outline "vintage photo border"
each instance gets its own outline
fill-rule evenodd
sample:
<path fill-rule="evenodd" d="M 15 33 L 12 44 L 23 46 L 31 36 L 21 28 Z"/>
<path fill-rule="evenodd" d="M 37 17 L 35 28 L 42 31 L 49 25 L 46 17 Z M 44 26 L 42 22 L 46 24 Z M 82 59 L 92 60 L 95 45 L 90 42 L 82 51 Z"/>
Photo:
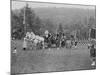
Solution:
<path fill-rule="evenodd" d="M 11 14 L 12 6 L 12 1 L 25 2 L 38 3 L 43 3 L 52 4 L 65 5 L 71 5 L 84 6 L 91 6 L 95 7 L 95 22 L 96 20 L 96 5 L 89 5 L 81 4 L 77 4 L 65 3 L 61 3 L 49 2 L 35 1 L 21 0 L 10 0 L 10 74 L 11 72 L 11 18 L 12 12 Z M 33 74 L 46 73 L 60 72 L 68 72 L 70 71 L 64 70 L 62 71 L 50 71 L 44 72 L 40 72 L 26 73 L 16 73 L 19 74 L 23 75 L 26 74 L 24 75 L 31 74 L 29 75 Z M 83 69 L 75 70 L 71 70 L 70 72 L 73 71 L 81 71 L 92 70 L 96 70 L 96 68 L 94 69 Z M 97 55 L 97 50 L 96 53 Z M 97 27 L 97 26 L 96 25 L 96 27 Z M 96 34 L 96 36 L 97 36 L 97 35 Z M 96 43 L 97 43 L 97 42 L 96 41 Z M 96 44 L 96 46 L 97 46 L 97 45 Z M 97 57 L 96 56 L 96 58 L 97 58 Z M 96 64 L 96 66 L 97 66 L 97 65 Z"/>

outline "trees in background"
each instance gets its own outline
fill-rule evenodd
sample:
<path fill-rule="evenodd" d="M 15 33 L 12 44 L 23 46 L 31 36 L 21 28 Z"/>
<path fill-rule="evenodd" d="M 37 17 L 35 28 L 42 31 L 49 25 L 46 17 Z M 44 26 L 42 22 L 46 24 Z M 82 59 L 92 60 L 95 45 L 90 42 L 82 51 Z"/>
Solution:
<path fill-rule="evenodd" d="M 41 20 L 39 16 L 36 15 L 33 9 L 31 9 L 27 4 L 24 8 L 17 10 L 20 12 L 16 12 L 12 11 L 11 18 L 11 27 L 12 37 L 14 37 L 18 39 L 20 39 L 24 37 L 26 33 L 27 32 L 32 31 L 37 35 L 42 35 L 43 34 L 45 30 L 49 30 L 49 32 L 54 33 L 56 29 L 56 27 L 50 19 L 44 20 L 46 21 Z"/>
<path fill-rule="evenodd" d="M 58 25 L 57 33 L 58 32 L 59 33 L 63 33 L 63 27 L 61 23 Z"/>
<path fill-rule="evenodd" d="M 26 32 L 31 31 L 32 31 L 36 34 L 39 34 L 39 32 L 41 25 L 41 20 L 40 19 L 31 8 L 27 5 L 26 6 L 24 9 L 24 13 L 23 18 L 25 19 L 25 24 L 24 24 L 26 27 L 26 31 L 25 29 Z M 24 18 L 24 17 L 25 17 L 26 18 Z"/>
<path fill-rule="evenodd" d="M 69 30 L 72 33 L 72 35 L 74 35 L 75 36 L 76 33 L 76 37 L 78 40 L 88 40 L 89 36 L 90 33 L 89 33 L 89 29 L 90 29 L 96 26 L 95 20 L 96 21 L 95 18 L 91 16 L 88 18 L 85 17 L 82 21 L 81 20 L 73 24 L 73 25 L 69 25 L 69 26 L 67 26 L 65 25 L 65 27 L 64 28 L 68 29 L 69 28 Z M 67 28 L 67 27 L 69 27 Z"/>
<path fill-rule="evenodd" d="M 22 19 L 20 15 L 16 15 L 16 14 L 12 12 L 11 17 L 11 36 L 16 38 L 21 39 L 21 37 L 23 37 L 24 31 L 23 27 L 24 28 L 22 21 Z"/>
<path fill-rule="evenodd" d="M 43 34 L 45 30 L 47 30 L 52 33 L 53 33 L 57 32 L 62 33 L 66 30 L 70 31 L 70 33 L 74 31 L 76 31 L 76 37 L 79 39 L 88 39 L 89 37 L 89 29 L 93 27 L 93 25 L 94 27 L 96 23 L 95 22 L 95 18 L 91 16 L 89 17 L 91 18 L 86 18 L 86 16 L 82 22 L 81 20 L 75 23 L 72 24 L 74 25 L 64 25 L 61 23 L 57 24 L 59 25 L 54 24 L 54 22 L 50 19 L 43 20 L 43 19 L 41 20 L 39 16 L 36 15 L 33 9 L 31 9 L 27 4 L 24 8 L 17 10 L 20 11 L 15 13 L 12 9 L 11 14 L 12 12 L 11 17 L 11 34 L 12 34 L 11 36 L 16 38 L 19 39 L 23 38 L 25 36 L 25 32 L 32 31 L 36 34 L 38 35 L 39 33 L 39 35 Z"/>
<path fill-rule="evenodd" d="M 41 28 L 43 31 L 43 33 L 46 29 L 47 30 L 51 33 L 55 33 L 56 31 L 56 24 L 52 23 L 54 22 L 49 19 L 45 19 L 47 20 L 43 20 L 43 23 Z"/>
<path fill-rule="evenodd" d="M 96 21 L 94 17 L 90 16 L 87 20 L 87 18 L 84 19 L 84 25 L 81 25 L 81 27 L 77 35 L 78 38 L 82 40 L 83 39 L 88 40 L 89 36 L 90 32 L 89 34 L 89 29 L 94 28 L 96 25 L 95 21 L 96 23 Z"/>
<path fill-rule="evenodd" d="M 19 10 L 21 12 L 16 13 L 18 12 L 14 13 L 14 11 L 12 11 L 11 18 L 11 29 L 12 35 L 10 36 L 17 38 L 15 39 L 20 39 L 24 37 L 25 36 L 25 32 L 32 31 L 36 34 L 38 34 L 42 31 L 40 31 L 41 25 L 41 21 L 39 17 L 35 15 L 34 11 L 30 8 L 29 9 L 28 5 L 25 5 L 27 6 Z"/>

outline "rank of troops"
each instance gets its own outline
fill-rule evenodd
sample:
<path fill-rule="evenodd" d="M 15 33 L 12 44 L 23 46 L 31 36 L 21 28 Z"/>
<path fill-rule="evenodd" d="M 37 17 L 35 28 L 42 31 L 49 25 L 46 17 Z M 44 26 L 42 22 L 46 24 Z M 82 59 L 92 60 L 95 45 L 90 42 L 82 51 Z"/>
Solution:
<path fill-rule="evenodd" d="M 24 50 L 29 49 L 33 49 L 34 48 L 38 49 L 51 48 L 58 48 L 63 47 L 70 48 L 74 45 L 73 44 L 76 46 L 77 44 L 73 37 L 71 35 L 70 38 L 67 38 L 65 34 L 63 33 L 59 33 L 55 34 L 53 33 L 49 33 L 49 32 L 47 29 L 44 34 L 45 35 L 39 36 L 41 35 L 36 35 L 32 32 L 27 32 L 25 38 L 24 36 L 23 48 Z"/>

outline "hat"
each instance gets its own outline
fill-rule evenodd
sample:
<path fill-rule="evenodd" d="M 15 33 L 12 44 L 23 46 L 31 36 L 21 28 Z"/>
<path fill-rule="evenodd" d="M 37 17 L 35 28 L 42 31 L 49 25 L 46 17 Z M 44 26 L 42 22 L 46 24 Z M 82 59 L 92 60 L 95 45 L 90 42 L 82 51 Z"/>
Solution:
<path fill-rule="evenodd" d="M 49 33 L 47 29 L 45 32 L 45 34 L 48 34 Z"/>

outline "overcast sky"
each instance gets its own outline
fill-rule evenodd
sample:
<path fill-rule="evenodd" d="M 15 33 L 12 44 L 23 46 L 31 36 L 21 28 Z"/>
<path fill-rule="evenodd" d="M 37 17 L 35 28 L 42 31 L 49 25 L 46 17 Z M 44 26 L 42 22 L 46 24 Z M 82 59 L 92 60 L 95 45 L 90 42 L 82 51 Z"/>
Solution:
<path fill-rule="evenodd" d="M 73 5 L 69 5 L 65 4 L 67 5 L 63 4 L 56 4 L 52 3 L 54 4 L 50 3 L 42 3 L 38 2 L 40 3 L 36 2 L 29 2 L 25 1 L 27 2 L 23 1 L 12 1 L 11 5 L 12 3 L 12 9 L 18 9 L 22 8 L 27 4 L 29 4 L 29 7 L 33 8 L 42 7 L 57 7 L 55 8 L 60 7 L 72 8 L 76 8 L 87 9 L 95 9 L 95 7 L 93 6 L 87 6 Z"/>

